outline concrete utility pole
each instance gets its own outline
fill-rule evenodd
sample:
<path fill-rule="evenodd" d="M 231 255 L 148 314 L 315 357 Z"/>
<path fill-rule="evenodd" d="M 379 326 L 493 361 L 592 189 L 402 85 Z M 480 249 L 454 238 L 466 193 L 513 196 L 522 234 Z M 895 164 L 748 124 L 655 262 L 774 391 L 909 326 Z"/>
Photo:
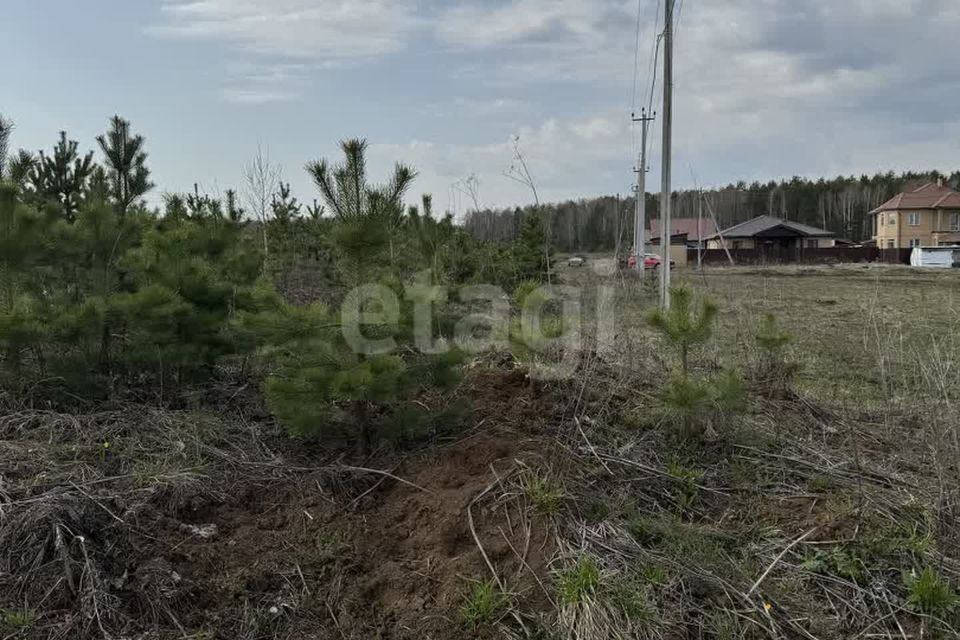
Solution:
<path fill-rule="evenodd" d="M 661 246 L 663 250 L 661 269 L 661 304 L 664 309 L 670 309 L 670 294 L 671 278 L 670 253 L 672 234 L 671 197 L 672 193 L 671 178 L 672 129 L 673 55 L 673 18 L 674 0 L 665 0 L 665 27 L 663 36 L 664 48 L 664 75 L 663 120 L 662 171 L 661 215 Z"/>
<path fill-rule="evenodd" d="M 636 265 L 638 272 L 642 273 L 644 269 L 644 258 L 646 243 L 646 190 L 645 186 L 648 167 L 646 158 L 648 131 L 649 123 L 654 120 L 656 116 L 647 116 L 646 110 L 642 109 L 641 118 L 632 117 L 633 122 L 640 122 L 642 127 L 642 138 L 641 149 L 638 160 L 639 164 L 635 170 L 637 176 L 635 216 L 634 251 L 637 260 Z"/>
<path fill-rule="evenodd" d="M 698 240 L 697 245 L 697 250 L 698 270 L 702 270 L 703 233 L 702 226 L 702 214 L 703 194 L 702 189 L 698 189 L 697 200 L 697 236 Z"/>

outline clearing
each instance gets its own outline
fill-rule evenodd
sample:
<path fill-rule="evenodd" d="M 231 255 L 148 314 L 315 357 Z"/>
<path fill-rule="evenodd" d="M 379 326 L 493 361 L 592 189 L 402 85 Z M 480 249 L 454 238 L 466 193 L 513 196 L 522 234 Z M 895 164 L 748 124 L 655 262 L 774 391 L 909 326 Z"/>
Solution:
<path fill-rule="evenodd" d="M 958 443 L 958 274 L 882 267 L 727 269 L 678 273 L 678 280 L 720 305 L 712 339 L 693 353 L 693 374 L 708 376 L 729 368 L 743 373 L 747 406 L 712 423 L 711 433 L 696 442 L 679 438 L 662 410 L 662 386 L 677 362 L 644 320 L 656 294 L 629 277 L 597 275 L 589 259 L 586 268 L 561 271 L 564 283 L 584 285 L 590 297 L 600 283 L 617 288 L 617 350 L 585 349 L 575 378 L 545 383 L 529 379 L 526 364 L 507 354 L 486 354 L 470 363 L 458 388 L 419 399 L 442 419 L 414 445 L 384 445 L 368 459 L 289 438 L 265 411 L 254 384 L 238 382 L 185 410 L 119 405 L 91 415 L 65 415 L 38 408 L 8 408 L 0 418 L 0 638 L 289 638 L 370 639 L 490 637 L 541 638 L 877 638 L 956 637 L 960 570 L 960 447 Z M 790 374 L 774 382 L 760 374 L 763 356 L 755 340 L 761 318 L 771 312 L 792 338 L 783 355 Z"/>

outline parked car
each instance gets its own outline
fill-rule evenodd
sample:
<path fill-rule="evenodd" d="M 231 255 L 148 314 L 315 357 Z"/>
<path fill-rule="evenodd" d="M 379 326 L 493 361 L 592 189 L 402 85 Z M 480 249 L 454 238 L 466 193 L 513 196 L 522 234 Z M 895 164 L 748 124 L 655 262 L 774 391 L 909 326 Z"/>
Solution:
<path fill-rule="evenodd" d="M 644 254 L 644 269 L 659 269 L 663 260 L 661 256 L 656 254 Z M 636 268 L 637 263 L 637 259 L 635 255 L 630 255 L 627 261 L 628 268 Z M 671 259 L 670 264 L 671 268 L 676 266 L 675 261 Z"/>
<path fill-rule="evenodd" d="M 573 267 L 580 267 L 584 266 L 585 262 L 584 258 L 580 256 L 576 256 L 568 259 L 568 266 Z"/>

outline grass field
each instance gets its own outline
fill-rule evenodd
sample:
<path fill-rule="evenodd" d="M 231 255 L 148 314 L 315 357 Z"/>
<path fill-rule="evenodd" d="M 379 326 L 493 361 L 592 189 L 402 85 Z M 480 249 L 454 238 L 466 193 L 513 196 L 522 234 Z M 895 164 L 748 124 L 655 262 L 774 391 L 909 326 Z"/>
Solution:
<path fill-rule="evenodd" d="M 605 564 L 613 574 L 629 575 L 638 561 L 650 572 L 679 578 L 686 588 L 700 579 L 714 584 L 724 605 L 685 600 L 705 619 L 706 637 L 742 638 L 763 637 L 955 637 L 957 596 L 948 584 L 959 576 L 956 518 L 960 501 L 958 418 L 960 342 L 960 274 L 873 266 L 845 266 L 829 268 L 729 268 L 676 271 L 674 284 L 691 288 L 697 299 L 709 298 L 720 307 L 711 340 L 692 354 L 692 375 L 709 376 L 723 368 L 742 372 L 751 390 L 746 413 L 722 420 L 711 443 L 697 446 L 677 442 L 658 416 L 662 381 L 678 368 L 675 357 L 646 321 L 657 302 L 656 288 L 623 274 L 597 276 L 596 270 L 565 269 L 562 279 L 583 286 L 586 298 L 601 284 L 617 286 L 618 341 L 611 355 L 622 365 L 632 363 L 637 375 L 632 386 L 617 391 L 621 426 L 634 425 L 633 435 L 613 436 L 604 446 L 627 455 L 611 455 L 625 468 L 665 468 L 673 488 L 638 492 L 636 484 L 608 483 L 603 500 L 616 504 L 644 502 L 627 527 L 641 552 L 625 552 L 618 567 Z M 772 391 L 755 378 L 761 356 L 756 337 L 762 316 L 773 313 L 792 337 L 784 358 L 797 369 L 789 389 Z M 684 614 L 669 606 L 679 594 L 647 580 L 648 605 L 658 613 L 640 637 L 672 637 Z M 760 591 L 766 591 L 763 607 L 789 616 L 768 628 L 736 612 Z M 596 553 L 601 559 L 612 544 L 606 539 Z M 935 609 L 940 613 L 920 620 L 914 615 Z M 864 587 L 871 582 L 882 596 L 868 594 Z M 915 575 L 927 575 L 930 584 L 919 584 Z M 926 610 L 915 603 L 926 597 Z"/>
<path fill-rule="evenodd" d="M 960 273 L 870 265 L 851 265 L 834 267 L 709 268 L 702 272 L 687 268 L 674 271 L 674 285 L 691 287 L 699 297 L 712 299 L 720 308 L 713 339 L 702 351 L 703 361 L 709 365 L 748 367 L 756 360 L 755 336 L 762 316 L 771 313 L 792 336 L 790 357 L 800 365 L 798 384 L 824 401 L 862 403 L 911 400 L 928 393 L 940 394 L 924 377 L 933 366 L 960 383 L 960 372 L 951 364 L 960 353 Z M 618 285 L 617 324 L 643 336 L 647 331 L 645 315 L 656 306 L 656 287 L 642 286 L 633 279 L 569 269 L 563 272 L 567 281 L 584 286 L 588 309 L 592 304 L 591 289 L 604 283 Z"/>
<path fill-rule="evenodd" d="M 23 406 L 0 416 L 0 638 L 112 637 L 364 640 L 474 637 L 559 640 L 955 638 L 960 627 L 960 447 L 958 315 L 960 274 L 877 267 L 680 270 L 676 282 L 719 305 L 713 336 L 691 352 L 690 378 L 714 381 L 726 369 L 742 375 L 744 404 L 717 411 L 714 398 L 696 400 L 711 429 L 688 438 L 664 407 L 679 360 L 646 319 L 656 305 L 657 290 L 592 259 L 584 269 L 561 268 L 557 282 L 581 287 L 589 337 L 601 293 L 613 299 L 613 344 L 578 351 L 573 376 L 538 381 L 525 350 L 475 354 L 456 389 L 423 394 L 415 402 L 434 416 L 431 428 L 404 442 L 385 440 L 366 457 L 328 443 L 292 439 L 264 410 L 256 379 L 223 380 L 207 402 L 177 410 L 132 403 L 81 415 Z M 760 319 L 771 312 L 792 337 L 783 358 L 793 377 L 771 385 L 756 340 Z"/>

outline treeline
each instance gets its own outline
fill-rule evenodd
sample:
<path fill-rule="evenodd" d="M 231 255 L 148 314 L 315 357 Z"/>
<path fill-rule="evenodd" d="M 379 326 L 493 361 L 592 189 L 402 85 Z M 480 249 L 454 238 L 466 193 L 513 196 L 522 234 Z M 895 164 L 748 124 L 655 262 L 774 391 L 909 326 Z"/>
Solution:
<path fill-rule="evenodd" d="M 165 194 L 162 208 L 148 208 L 143 197 L 153 189 L 144 141 L 123 118 L 114 117 L 107 132 L 97 139 L 100 154 L 85 152 L 63 132 L 52 151 L 8 153 L 13 124 L 0 120 L 0 404 L 70 408 L 131 400 L 169 405 L 190 402 L 198 389 L 208 394 L 221 381 L 243 382 L 250 374 L 261 380 L 268 406 L 293 432 L 312 435 L 344 434 L 366 444 L 387 423 L 410 425 L 417 406 L 409 401 L 421 388 L 454 380 L 460 357 L 456 349 L 424 351 L 418 341 L 451 337 L 447 298 L 435 292 L 437 285 L 496 284 L 510 289 L 548 274 L 544 231 L 537 216 L 526 219 L 519 243 L 478 243 L 448 217 L 434 216 L 429 195 L 415 208 L 403 204 L 417 174 L 400 164 L 383 184 L 369 181 L 366 171 L 366 142 L 346 140 L 341 161 L 318 160 L 307 165 L 322 203 L 303 208 L 282 182 L 250 180 L 269 189 L 248 200 L 264 210 L 246 213 L 232 189 L 222 199 L 195 191 Z M 284 300 L 276 288 L 275 272 L 304 261 L 322 264 L 333 286 L 308 306 Z M 365 348 L 369 342 L 394 345 L 391 350 Z M 417 303 L 430 299 L 426 321 Z"/>
<path fill-rule="evenodd" d="M 761 215 L 770 215 L 830 230 L 842 237 L 857 240 L 868 239 L 872 234 L 868 213 L 900 192 L 940 179 L 953 188 L 960 186 L 960 171 L 949 175 L 932 171 L 928 172 L 887 173 L 868 176 L 813 180 L 797 177 L 785 181 L 749 184 L 742 182 L 703 192 L 722 229 Z M 539 209 L 548 227 L 553 247 L 562 252 L 610 251 L 621 245 L 629 245 L 633 236 L 634 198 L 605 197 L 543 205 Z M 475 239 L 505 241 L 515 238 L 524 218 L 536 208 L 528 207 L 521 209 L 486 210 L 471 212 L 466 218 L 465 227 Z M 685 190 L 674 193 L 674 216 L 679 217 L 697 217 L 697 191 Z M 646 203 L 649 218 L 660 218 L 659 195 L 648 193 Z M 704 205 L 703 216 L 710 216 L 709 209 Z"/>

